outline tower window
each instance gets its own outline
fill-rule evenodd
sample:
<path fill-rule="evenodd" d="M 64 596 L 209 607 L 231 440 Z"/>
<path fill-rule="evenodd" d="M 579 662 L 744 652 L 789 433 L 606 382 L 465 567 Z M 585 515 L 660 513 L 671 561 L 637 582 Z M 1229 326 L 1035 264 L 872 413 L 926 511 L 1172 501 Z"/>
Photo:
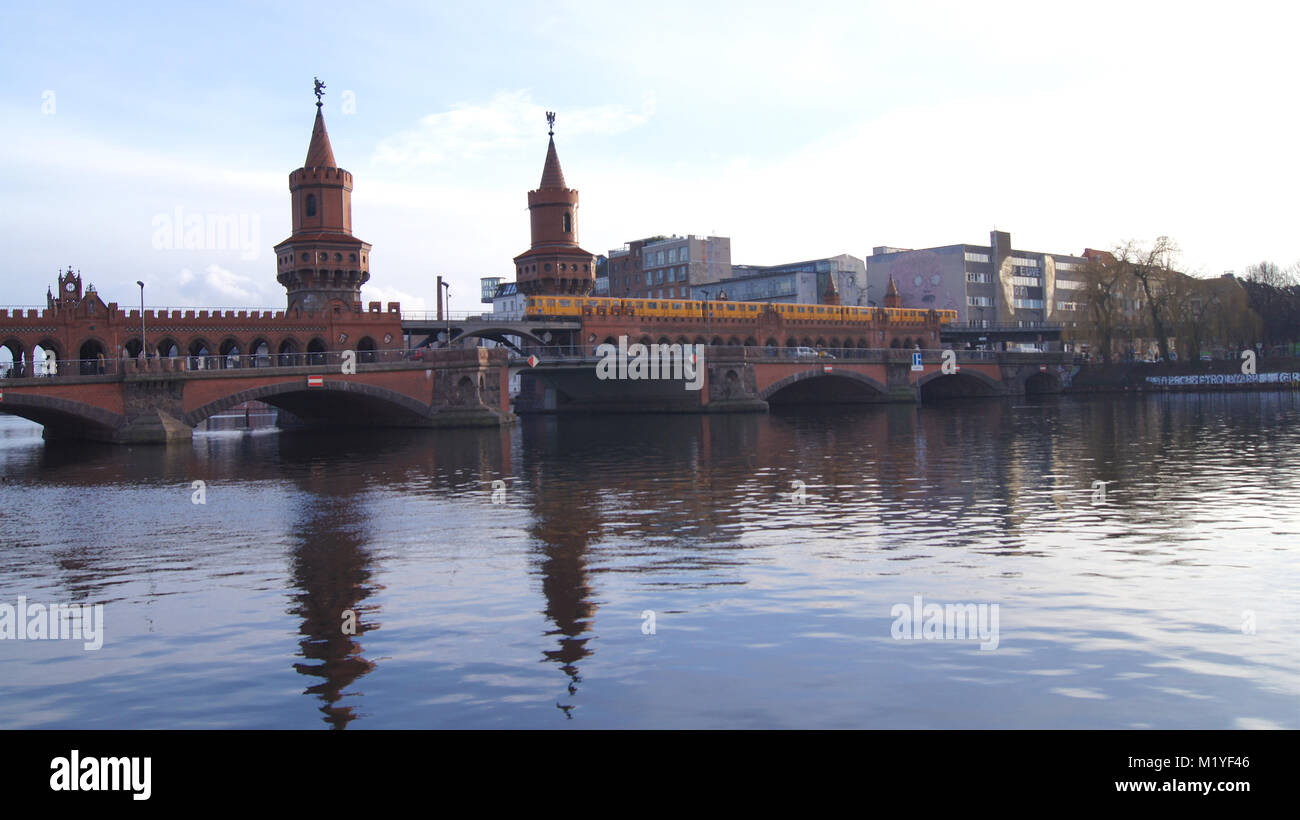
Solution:
<path fill-rule="evenodd" d="M 317 205 L 316 196 L 313 194 L 308 194 L 306 201 L 306 216 L 313 217 L 317 215 Z"/>
<path fill-rule="evenodd" d="M 572 233 L 572 217 L 570 212 L 566 211 L 563 216 L 564 233 Z"/>

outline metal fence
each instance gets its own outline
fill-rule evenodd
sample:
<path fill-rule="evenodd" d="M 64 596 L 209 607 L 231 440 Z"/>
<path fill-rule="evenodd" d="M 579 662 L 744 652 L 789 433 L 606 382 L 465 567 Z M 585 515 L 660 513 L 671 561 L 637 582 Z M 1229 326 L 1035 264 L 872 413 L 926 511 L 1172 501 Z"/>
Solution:
<path fill-rule="evenodd" d="M 116 377 L 141 373 L 159 373 L 229 371 L 249 369 L 342 367 L 349 361 L 357 366 L 391 364 L 419 364 L 461 358 L 473 353 L 473 349 L 430 350 L 426 347 L 411 350 L 343 351 L 315 351 L 300 353 L 217 355 L 136 358 L 58 359 L 49 358 L 43 361 L 6 363 L 0 364 L 0 379 L 49 378 L 80 376 Z"/>

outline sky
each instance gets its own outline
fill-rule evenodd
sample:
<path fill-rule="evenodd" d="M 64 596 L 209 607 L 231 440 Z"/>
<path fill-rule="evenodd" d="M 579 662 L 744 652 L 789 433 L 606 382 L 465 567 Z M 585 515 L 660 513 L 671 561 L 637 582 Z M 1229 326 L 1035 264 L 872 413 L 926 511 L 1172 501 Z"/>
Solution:
<path fill-rule="evenodd" d="M 846 253 L 865 258 L 875 246 L 915 247 L 987 243 L 990 229 L 1009 231 L 1018 250 L 1065 253 L 1172 236 L 1186 271 L 1212 276 L 1266 259 L 1285 266 L 1300 262 L 1295 200 L 1300 169 L 1294 40 L 1300 13 L 1295 4 L 850 2 L 846 3 L 548 2 L 540 3 L 29 3 L 4 10 L 0 36 L 0 150 L 7 170 L 0 201 L 7 260 L 0 274 L 4 306 L 44 306 L 44 291 L 69 264 L 108 301 L 137 304 L 142 279 L 148 306 L 283 307 L 272 247 L 290 235 L 288 174 L 304 162 L 314 115 L 313 76 L 326 83 L 324 114 L 337 161 L 354 175 L 353 233 L 374 246 L 363 300 L 400 300 L 406 310 L 432 309 L 438 274 L 450 280 L 452 310 L 478 310 L 480 276 L 513 277 L 512 258 L 529 247 L 526 192 L 538 184 L 547 147 L 545 111 L 556 110 L 555 140 L 567 183 L 580 191 L 579 240 L 594 255 L 658 233 L 729 236 L 734 264 L 776 264 Z M 194 217 L 241 227 L 227 247 L 178 248 L 168 224 Z"/>

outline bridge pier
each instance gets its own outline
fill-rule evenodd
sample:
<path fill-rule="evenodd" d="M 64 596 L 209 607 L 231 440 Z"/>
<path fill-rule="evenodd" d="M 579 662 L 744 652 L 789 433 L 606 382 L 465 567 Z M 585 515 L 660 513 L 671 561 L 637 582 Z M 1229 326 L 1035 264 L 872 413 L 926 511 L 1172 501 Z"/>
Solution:
<path fill-rule="evenodd" d="M 187 442 L 192 439 L 193 429 L 163 410 L 152 410 L 135 415 L 114 433 L 113 443 L 124 444 L 167 444 L 175 442 Z"/>
<path fill-rule="evenodd" d="M 743 353 L 738 357 L 728 357 L 725 353 L 718 358 L 706 357 L 707 379 L 708 389 L 706 402 L 702 404 L 701 410 L 710 413 L 765 412 L 769 410 L 768 402 L 760 398 L 754 365 L 745 361 Z"/>

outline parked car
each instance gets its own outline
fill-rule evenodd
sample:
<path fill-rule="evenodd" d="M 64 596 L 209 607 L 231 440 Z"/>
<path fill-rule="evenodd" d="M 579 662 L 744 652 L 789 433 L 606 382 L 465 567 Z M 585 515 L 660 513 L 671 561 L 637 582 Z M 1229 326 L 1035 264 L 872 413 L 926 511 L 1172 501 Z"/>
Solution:
<path fill-rule="evenodd" d="M 794 356 L 801 358 L 815 358 L 819 357 L 818 351 L 808 347 L 796 347 L 794 350 Z"/>

